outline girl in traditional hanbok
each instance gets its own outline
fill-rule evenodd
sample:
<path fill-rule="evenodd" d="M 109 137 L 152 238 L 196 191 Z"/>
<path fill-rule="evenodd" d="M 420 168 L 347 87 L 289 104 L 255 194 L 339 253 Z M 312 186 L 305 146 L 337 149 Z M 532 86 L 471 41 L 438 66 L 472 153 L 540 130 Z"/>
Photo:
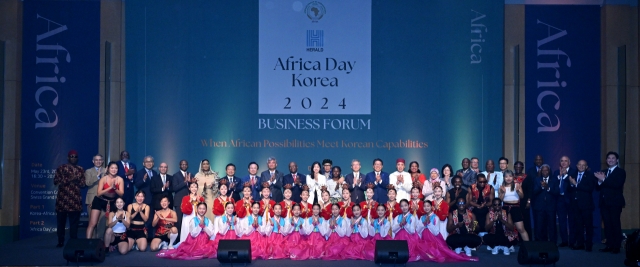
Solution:
<path fill-rule="evenodd" d="M 267 246 L 266 239 L 260 232 L 266 232 L 271 226 L 267 223 L 268 219 L 264 214 L 260 214 L 260 205 L 257 201 L 251 204 L 251 214 L 250 214 L 239 220 L 238 228 L 242 235 L 241 239 L 250 240 L 252 260 L 259 259 L 266 259 L 265 250 L 263 249 Z"/>
<path fill-rule="evenodd" d="M 213 211 L 212 211 L 215 216 L 215 217 L 222 216 L 225 212 L 227 202 L 228 203 L 236 204 L 233 198 L 229 196 L 226 195 L 228 191 L 228 186 L 226 183 L 227 179 L 221 179 L 220 182 L 218 191 L 219 193 L 218 197 L 214 199 L 213 206 Z"/>
<path fill-rule="evenodd" d="M 288 220 L 289 223 L 285 224 L 284 231 L 288 234 L 285 238 L 285 253 L 290 259 L 295 260 L 304 260 L 309 258 L 309 252 L 307 244 L 308 242 L 308 236 L 300 233 L 303 232 L 302 227 L 305 219 L 300 217 L 301 211 L 300 204 L 294 204 L 292 208 L 292 216 Z"/>
<path fill-rule="evenodd" d="M 208 258 L 217 253 L 211 243 L 211 239 L 215 239 L 216 234 L 213 221 L 212 223 L 205 215 L 207 211 L 206 203 L 202 202 L 197 205 L 197 211 L 195 216 L 188 222 L 188 236 L 186 240 L 180 243 L 180 246 L 174 250 L 163 250 L 156 255 L 159 257 L 173 259 L 192 260 Z"/>
<path fill-rule="evenodd" d="M 340 260 L 345 259 L 345 249 L 350 243 L 350 224 L 349 220 L 341 216 L 340 211 L 340 207 L 337 203 L 332 205 L 332 215 L 328 222 L 329 232 L 326 234 L 327 242 L 325 246 L 326 254 L 323 259 L 328 260 Z"/>
<path fill-rule="evenodd" d="M 353 216 L 350 220 L 351 229 L 350 242 L 349 246 L 345 250 L 345 258 L 350 259 L 359 259 L 361 260 L 368 259 L 366 255 L 366 247 L 369 242 L 370 244 L 370 238 L 368 233 L 369 225 L 367 219 L 363 218 L 361 212 L 360 206 L 356 205 L 352 208 Z"/>
<path fill-rule="evenodd" d="M 180 242 L 184 242 L 189 235 L 189 229 L 191 221 L 196 215 L 196 210 L 198 205 L 205 202 L 204 197 L 198 195 L 198 183 L 190 183 L 189 188 L 190 194 L 182 198 L 181 203 L 181 210 L 183 214 L 180 236 Z"/>
<path fill-rule="evenodd" d="M 325 250 L 326 240 L 325 236 L 329 231 L 327 220 L 320 216 L 321 209 L 319 204 L 314 204 L 312 209 L 313 215 L 310 217 L 304 220 L 303 226 L 303 230 L 301 231 L 301 235 L 308 235 L 308 244 L 300 244 L 300 246 L 307 246 L 309 253 L 309 259 L 322 259 L 325 254 Z"/>
<path fill-rule="evenodd" d="M 342 197 L 343 201 L 338 202 L 338 203 L 340 207 L 340 214 L 343 218 L 348 219 L 349 219 L 353 218 L 353 213 L 352 209 L 356 204 L 352 202 L 351 201 L 351 195 L 347 184 L 342 190 Z"/>
<path fill-rule="evenodd" d="M 420 259 L 420 256 L 416 249 L 419 240 L 419 236 L 415 233 L 416 227 L 415 225 L 418 219 L 410 211 L 409 203 L 406 199 L 402 199 L 400 203 L 401 214 L 395 217 L 391 225 L 394 236 L 394 240 L 406 240 L 408 244 L 409 252 L 409 261 L 416 261 Z"/>
<path fill-rule="evenodd" d="M 376 212 L 377 214 L 377 219 L 370 218 L 368 221 L 368 231 L 370 238 L 368 243 L 366 244 L 365 249 L 366 254 L 365 258 L 369 260 L 374 260 L 375 246 L 377 240 L 392 240 L 391 235 L 388 234 L 391 228 L 391 222 L 384 216 L 387 211 L 385 205 L 378 205 Z"/>
<path fill-rule="evenodd" d="M 330 200 L 330 195 L 328 191 L 322 191 L 321 196 L 322 200 L 317 203 L 321 205 L 321 211 L 320 215 L 326 220 L 329 220 L 331 217 L 332 211 L 332 204 Z"/>
<path fill-rule="evenodd" d="M 252 203 L 255 203 L 254 202 L 252 198 L 251 183 L 247 183 L 243 189 L 242 193 L 243 197 L 243 198 L 236 202 L 235 205 L 235 212 L 239 219 L 241 219 L 252 214 Z"/>
<path fill-rule="evenodd" d="M 310 203 L 308 203 L 309 193 L 307 186 L 303 186 L 303 191 L 301 192 L 301 196 L 302 202 L 301 200 L 300 207 L 301 211 L 300 216 L 301 218 L 306 219 L 312 216 L 312 206 L 314 206 Z"/>
<path fill-rule="evenodd" d="M 272 228 L 271 233 L 267 237 L 267 241 L 266 254 L 268 259 L 282 259 L 286 258 L 284 244 L 285 246 L 285 234 L 287 234 L 283 232 L 287 220 L 281 216 L 282 210 L 282 206 L 279 204 L 274 204 L 273 210 L 274 216 L 270 218 L 269 223 Z"/>
<path fill-rule="evenodd" d="M 234 240 L 238 239 L 239 234 L 236 230 L 238 225 L 239 219 L 233 215 L 234 211 L 234 204 L 231 202 L 227 202 L 225 205 L 225 214 L 215 217 L 215 227 L 217 234 L 215 240 L 213 240 L 212 245 L 217 251 L 219 242 L 221 240 Z M 213 257 L 217 257 L 217 253 L 211 256 Z"/>
<path fill-rule="evenodd" d="M 361 202 L 360 204 L 359 204 L 362 210 L 361 214 L 364 218 L 368 220 L 373 219 L 377 219 L 378 217 L 377 212 L 377 208 L 379 204 L 374 200 L 373 201 L 374 192 L 373 188 L 373 184 L 371 184 L 371 187 L 366 188 L 365 194 L 366 200 Z"/>
<path fill-rule="evenodd" d="M 279 203 L 281 206 L 283 211 L 282 216 L 283 217 L 291 217 L 292 208 L 295 203 L 295 202 L 291 200 L 292 194 L 292 192 L 290 188 L 286 188 L 283 193 L 284 199 L 284 200 Z"/>

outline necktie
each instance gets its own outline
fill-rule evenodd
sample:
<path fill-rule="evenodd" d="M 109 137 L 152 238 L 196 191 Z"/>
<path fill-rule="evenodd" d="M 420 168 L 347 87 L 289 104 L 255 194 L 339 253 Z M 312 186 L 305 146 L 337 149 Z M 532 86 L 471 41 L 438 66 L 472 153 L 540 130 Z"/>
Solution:
<path fill-rule="evenodd" d="M 544 182 L 547 183 L 548 183 L 548 178 L 544 178 Z"/>
<path fill-rule="evenodd" d="M 148 178 L 151 178 L 152 176 L 152 171 L 150 170 L 146 171 L 148 172 Z"/>
<path fill-rule="evenodd" d="M 606 177 L 608 177 L 611 173 L 611 169 L 609 169 L 607 174 Z"/>
<path fill-rule="evenodd" d="M 232 185 L 233 182 L 233 177 L 230 177 L 229 180 Z"/>
<path fill-rule="evenodd" d="M 581 180 L 583 173 L 579 173 L 578 179 L 577 182 L 579 184 Z"/>
<path fill-rule="evenodd" d="M 295 174 L 293 174 L 293 176 L 294 184 L 296 181 L 297 175 Z"/>
<path fill-rule="evenodd" d="M 128 172 L 129 168 L 128 167 L 128 163 L 125 163 L 124 166 L 125 172 L 125 176 Z"/>

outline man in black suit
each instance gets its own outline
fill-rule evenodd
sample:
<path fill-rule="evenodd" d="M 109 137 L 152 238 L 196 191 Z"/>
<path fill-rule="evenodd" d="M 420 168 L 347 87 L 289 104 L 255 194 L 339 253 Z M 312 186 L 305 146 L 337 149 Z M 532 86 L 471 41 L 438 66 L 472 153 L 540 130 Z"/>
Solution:
<path fill-rule="evenodd" d="M 533 166 L 526 171 L 527 177 L 531 177 L 535 178 L 541 175 L 539 174 L 541 166 L 545 163 L 544 162 L 543 157 L 540 155 L 536 155 L 534 159 L 534 166 Z"/>
<path fill-rule="evenodd" d="M 144 168 L 134 174 L 134 184 L 138 191 L 143 191 L 145 195 L 144 203 L 152 207 L 152 197 L 150 185 L 151 185 L 151 179 L 156 176 L 158 176 L 157 172 L 153 170 L 154 164 L 154 158 L 151 156 L 146 156 L 143 160 L 143 164 Z M 154 219 L 155 209 L 152 208 L 149 212 L 149 218 L 145 223 L 148 233 L 148 239 L 152 238 L 154 233 L 155 233 L 155 229 L 152 225 L 153 217 Z"/>
<path fill-rule="evenodd" d="M 618 166 L 619 155 L 615 152 L 608 152 L 606 158 L 606 162 L 609 168 L 601 171 L 594 174 L 597 179 L 597 189 L 600 193 L 599 201 L 605 229 L 606 247 L 599 250 L 602 252 L 609 252 L 616 254 L 620 252 L 621 243 L 622 239 L 621 224 L 620 218 L 622 210 L 626 203 L 623 194 L 623 190 L 626 179 L 626 171 Z"/>
<path fill-rule="evenodd" d="M 351 201 L 357 205 L 362 201 L 366 201 L 364 192 L 365 192 L 367 188 L 364 182 L 365 175 L 362 173 L 360 173 L 361 165 L 359 160 L 353 159 L 351 165 L 352 173 L 347 174 L 345 178 L 345 182 L 349 185 L 349 190 L 351 194 Z"/>
<path fill-rule="evenodd" d="M 593 214 L 594 206 L 592 194 L 596 184 L 596 180 L 592 173 L 587 171 L 588 167 L 586 160 L 580 160 L 577 165 L 577 177 L 570 176 L 569 179 L 571 185 L 569 188 L 568 195 L 571 201 L 570 204 L 570 216 L 574 217 L 574 224 L 571 225 L 570 230 L 570 234 L 576 242 L 571 249 L 578 250 L 584 249 L 588 252 L 592 251 L 593 240 Z M 586 231 L 586 241 L 584 234 Z"/>
<path fill-rule="evenodd" d="M 301 196 L 302 191 L 302 187 L 306 182 L 306 177 L 298 173 L 298 165 L 294 162 L 289 162 L 289 171 L 291 172 L 283 177 L 283 186 L 290 187 L 292 194 L 291 200 L 297 203 L 300 203 L 302 199 Z"/>
<path fill-rule="evenodd" d="M 151 180 L 150 190 L 152 194 L 152 203 L 155 211 L 162 209 L 160 204 L 160 200 L 164 197 L 168 197 L 170 203 L 169 208 L 173 207 L 173 195 L 171 189 L 171 182 L 173 178 L 172 176 L 167 174 L 168 170 L 168 164 L 163 162 L 159 166 L 159 175 L 153 176 Z"/>
<path fill-rule="evenodd" d="M 118 167 L 118 171 L 117 175 L 122 178 L 123 178 L 124 182 L 124 190 L 123 199 L 126 205 L 133 203 L 134 195 L 134 177 L 136 170 L 136 165 L 130 161 L 130 154 L 126 151 L 122 151 L 120 154 L 120 161 L 117 162 Z"/>
<path fill-rule="evenodd" d="M 577 177 L 577 170 L 570 167 L 570 159 L 566 156 L 562 156 L 560 160 L 560 165 L 558 170 L 554 171 L 553 177 L 557 177 L 559 184 L 559 194 L 557 200 L 557 210 L 558 223 L 561 240 L 559 247 L 565 247 L 576 242 L 573 238 L 574 237 L 569 235 L 569 226 L 574 226 L 574 219 L 573 214 L 570 214 L 569 209 L 571 199 L 568 193 L 569 188 L 571 185 L 569 177 Z"/>
<path fill-rule="evenodd" d="M 180 170 L 173 175 L 173 179 L 171 183 L 171 189 L 174 193 L 174 209 L 178 218 L 178 221 L 176 225 L 178 229 L 178 234 L 182 233 L 181 232 L 182 219 L 183 215 L 181 208 L 181 202 L 184 197 L 190 194 L 189 188 L 189 184 L 196 181 L 191 179 L 191 175 L 188 171 L 188 162 L 185 160 L 180 160 Z M 180 238 L 178 238 L 176 242 L 179 242 Z"/>
<path fill-rule="evenodd" d="M 246 176 L 242 178 L 242 182 L 243 184 L 249 182 L 251 185 L 251 193 L 253 200 L 258 200 L 262 199 L 260 196 L 262 186 L 259 180 L 260 179 L 257 175 L 259 169 L 259 165 L 255 162 L 252 162 L 248 164 L 248 169 L 249 175 Z"/>
<path fill-rule="evenodd" d="M 220 179 L 223 179 L 227 181 L 228 190 L 227 192 L 227 196 L 230 196 L 236 201 L 242 198 L 241 193 L 243 189 L 242 183 L 242 179 L 240 177 L 236 177 L 235 174 L 236 170 L 236 166 L 232 163 L 230 163 L 226 165 L 226 176 Z"/>
<path fill-rule="evenodd" d="M 556 242 L 557 238 L 556 227 L 556 203 L 559 190 L 558 179 L 550 178 L 550 166 L 544 163 L 540 168 L 540 176 L 537 177 L 534 183 L 533 198 L 531 203 L 534 210 L 535 220 L 534 228 L 536 241 L 547 241 Z"/>
<path fill-rule="evenodd" d="M 261 173 L 260 182 L 263 186 L 267 184 L 270 189 L 271 197 L 277 204 L 283 200 L 282 188 L 283 180 L 283 174 L 277 170 L 276 171 L 277 166 L 277 162 L 275 157 L 269 157 L 267 162 L 268 170 Z"/>

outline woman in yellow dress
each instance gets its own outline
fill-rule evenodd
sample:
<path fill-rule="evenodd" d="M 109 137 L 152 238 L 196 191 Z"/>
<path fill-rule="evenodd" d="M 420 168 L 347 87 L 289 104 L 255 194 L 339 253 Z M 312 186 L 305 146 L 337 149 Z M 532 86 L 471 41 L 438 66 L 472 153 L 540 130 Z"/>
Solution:
<path fill-rule="evenodd" d="M 198 172 L 195 176 L 198 186 L 198 195 L 204 197 L 207 208 L 206 216 L 210 221 L 214 221 L 214 216 L 212 212 L 213 204 L 218 195 L 218 177 L 217 173 L 211 170 L 210 163 L 208 159 L 203 159 L 200 163 L 199 167 Z"/>

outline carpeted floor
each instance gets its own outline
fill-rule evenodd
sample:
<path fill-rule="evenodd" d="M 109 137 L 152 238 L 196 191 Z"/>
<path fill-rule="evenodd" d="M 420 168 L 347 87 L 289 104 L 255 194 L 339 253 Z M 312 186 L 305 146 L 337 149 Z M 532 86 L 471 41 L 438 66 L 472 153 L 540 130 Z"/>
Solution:
<path fill-rule="evenodd" d="M 0 266 L 26 265 L 35 266 L 67 265 L 62 255 L 63 248 L 54 248 L 57 240 L 55 233 L 43 235 L 6 244 L 0 245 Z M 155 253 L 133 251 L 126 255 L 121 255 L 116 252 L 110 253 L 104 262 L 94 264 L 100 266 L 217 266 L 221 264 L 216 260 L 179 261 L 162 259 L 155 256 Z M 594 252 L 574 251 L 567 248 L 560 248 L 560 259 L 556 266 L 602 267 L 623 266 L 624 257 L 624 250 L 619 254 L 601 253 L 596 250 L 602 246 L 598 244 L 594 248 Z M 440 264 L 427 262 L 410 263 L 406 266 L 434 266 L 438 265 L 447 266 L 474 266 L 509 267 L 517 265 L 517 252 L 507 256 L 501 254 L 493 255 L 483 246 L 482 246 L 472 253 L 480 258 L 479 262 L 449 263 Z M 286 266 L 325 267 L 329 265 L 333 267 L 346 266 L 350 267 L 357 266 L 375 266 L 374 262 L 349 260 L 341 261 L 326 261 L 316 260 L 304 261 L 278 260 L 256 260 L 249 266 Z"/>

